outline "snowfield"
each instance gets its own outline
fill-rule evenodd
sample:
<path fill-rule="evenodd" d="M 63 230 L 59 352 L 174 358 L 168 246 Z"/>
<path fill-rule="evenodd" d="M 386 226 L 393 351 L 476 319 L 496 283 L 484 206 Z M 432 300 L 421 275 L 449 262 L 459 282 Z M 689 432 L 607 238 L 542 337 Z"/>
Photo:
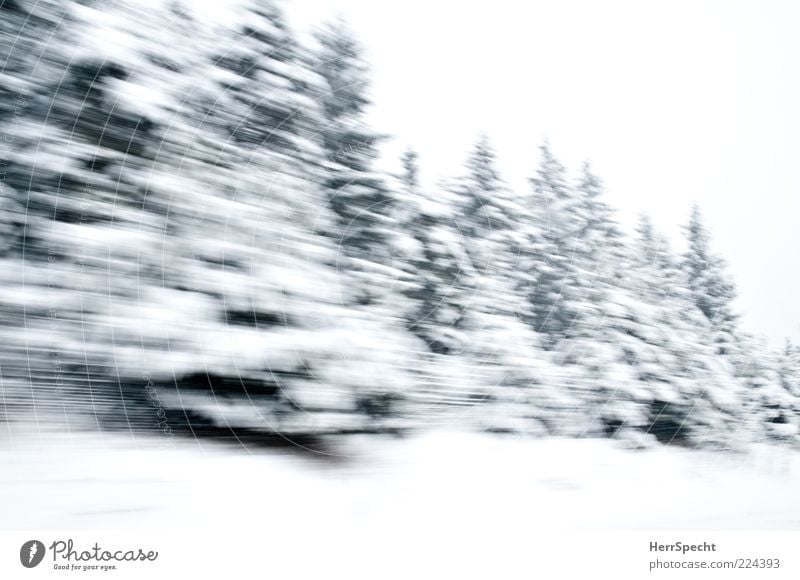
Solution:
<path fill-rule="evenodd" d="M 245 530 L 267 525 L 271 533 L 344 533 L 367 530 L 376 534 L 420 531 L 432 534 L 463 534 L 475 529 L 566 530 L 800 530 L 800 452 L 768 445 L 753 446 L 745 453 L 722 453 L 662 447 L 636 451 L 622 448 L 612 441 L 584 439 L 536 439 L 436 431 L 406 439 L 351 437 L 340 443 L 335 454 L 324 459 L 273 450 L 248 450 L 229 445 L 178 439 L 133 438 L 116 435 L 64 434 L 10 430 L 0 440 L 0 510 L 4 529 L 105 530 L 180 529 L 212 526 L 218 530 Z"/>

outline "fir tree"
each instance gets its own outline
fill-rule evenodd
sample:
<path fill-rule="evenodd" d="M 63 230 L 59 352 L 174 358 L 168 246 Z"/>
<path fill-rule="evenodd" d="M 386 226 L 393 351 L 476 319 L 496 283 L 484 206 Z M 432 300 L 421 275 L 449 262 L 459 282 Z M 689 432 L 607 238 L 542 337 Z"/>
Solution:
<path fill-rule="evenodd" d="M 354 260 L 350 263 L 355 266 L 364 261 L 382 263 L 387 262 L 388 228 L 387 216 L 392 212 L 393 199 L 382 175 L 373 169 L 373 162 L 377 157 L 377 146 L 382 137 L 365 123 L 365 115 L 370 103 L 368 96 L 368 68 L 361 55 L 361 49 L 349 27 L 341 20 L 335 20 L 315 34 L 320 47 L 316 57 L 315 70 L 327 81 L 319 98 L 323 105 L 324 121 L 321 130 L 328 166 L 325 185 L 330 204 L 340 219 L 340 240 L 346 256 Z"/>
<path fill-rule="evenodd" d="M 533 313 L 533 326 L 537 331 L 546 335 L 548 348 L 552 348 L 561 340 L 569 335 L 575 325 L 578 312 L 579 289 L 573 284 L 575 274 L 573 263 L 581 245 L 580 233 L 586 226 L 586 217 L 579 209 L 578 199 L 568 181 L 566 169 L 553 154 L 546 142 L 541 147 L 541 161 L 535 177 L 530 180 L 534 189 L 532 218 L 541 232 L 540 251 L 542 260 L 538 265 L 536 287 L 531 297 Z"/>
<path fill-rule="evenodd" d="M 735 325 L 737 318 L 733 311 L 732 303 L 735 297 L 735 288 L 725 271 L 725 262 L 711 251 L 709 234 L 702 220 L 698 205 L 694 205 L 687 228 L 688 249 L 684 257 L 684 268 L 687 273 L 689 285 L 695 304 L 716 329 L 732 330 Z"/>

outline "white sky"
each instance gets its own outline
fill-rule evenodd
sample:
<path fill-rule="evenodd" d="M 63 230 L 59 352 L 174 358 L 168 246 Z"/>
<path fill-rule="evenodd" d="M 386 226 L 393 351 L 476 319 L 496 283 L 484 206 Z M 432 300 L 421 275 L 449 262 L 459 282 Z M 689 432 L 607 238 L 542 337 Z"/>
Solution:
<path fill-rule="evenodd" d="M 740 290 L 739 304 L 747 329 L 767 335 L 776 346 L 787 336 L 800 339 L 800 163 L 800 3 L 789 0 L 672 0 L 659 2 L 638 0 L 494 0 L 490 2 L 411 0 L 392 2 L 369 0 L 294 0 L 284 3 L 292 24 L 302 30 L 340 12 L 355 28 L 373 66 L 373 125 L 395 138 L 384 148 L 390 168 L 406 145 L 413 145 L 421 155 L 423 178 L 430 184 L 442 176 L 458 174 L 467 152 L 481 130 L 491 136 L 508 182 L 525 188 L 538 160 L 538 145 L 547 135 L 556 153 L 574 169 L 587 157 L 607 184 L 609 202 L 620 210 L 620 221 L 629 226 L 639 211 L 649 211 L 658 226 L 681 244 L 679 237 L 693 200 L 699 202 L 712 231 L 715 247 L 728 260 Z"/>

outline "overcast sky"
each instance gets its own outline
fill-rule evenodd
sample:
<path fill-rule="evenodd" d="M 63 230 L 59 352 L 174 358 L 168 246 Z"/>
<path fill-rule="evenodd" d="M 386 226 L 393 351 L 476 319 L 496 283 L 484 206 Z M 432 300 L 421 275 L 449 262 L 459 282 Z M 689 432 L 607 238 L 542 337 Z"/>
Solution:
<path fill-rule="evenodd" d="M 547 136 L 556 152 L 573 169 L 588 157 L 607 184 L 609 202 L 620 210 L 620 220 L 629 227 L 643 209 L 681 248 L 681 229 L 693 201 L 698 201 L 713 232 L 715 248 L 727 258 L 740 290 L 739 306 L 749 330 L 767 335 L 776 346 L 787 336 L 800 339 L 800 106 L 800 2 L 772 0 L 734 1 L 557 0 L 469 2 L 418 0 L 395 2 L 367 0 L 291 0 L 284 3 L 292 23 L 303 30 L 336 13 L 346 16 L 356 31 L 373 66 L 373 125 L 395 137 L 384 149 L 390 167 L 402 149 L 411 144 L 420 152 L 423 176 L 428 183 L 459 172 L 465 155 L 481 130 L 492 137 L 507 181 L 524 188 L 537 163 L 539 143 Z"/>

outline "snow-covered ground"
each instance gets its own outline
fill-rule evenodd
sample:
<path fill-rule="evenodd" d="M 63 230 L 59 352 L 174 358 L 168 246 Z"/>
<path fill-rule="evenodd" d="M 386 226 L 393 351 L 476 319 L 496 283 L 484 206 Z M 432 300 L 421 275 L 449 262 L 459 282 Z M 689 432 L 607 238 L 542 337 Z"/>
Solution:
<path fill-rule="evenodd" d="M 270 450 L 255 451 L 207 442 L 101 435 L 42 433 L 13 430 L 0 437 L 0 509 L 3 529 L 167 529 L 214 525 L 224 529 L 240 529 L 268 521 L 270 529 L 300 532 L 309 529 L 393 531 L 431 526 L 445 533 L 474 528 L 521 526 L 527 529 L 744 529 L 800 529 L 800 453 L 764 444 L 739 455 L 660 447 L 641 451 L 626 450 L 607 440 L 530 439 L 439 431 L 406 439 L 352 437 L 338 447 L 339 456 L 324 461 Z"/>

